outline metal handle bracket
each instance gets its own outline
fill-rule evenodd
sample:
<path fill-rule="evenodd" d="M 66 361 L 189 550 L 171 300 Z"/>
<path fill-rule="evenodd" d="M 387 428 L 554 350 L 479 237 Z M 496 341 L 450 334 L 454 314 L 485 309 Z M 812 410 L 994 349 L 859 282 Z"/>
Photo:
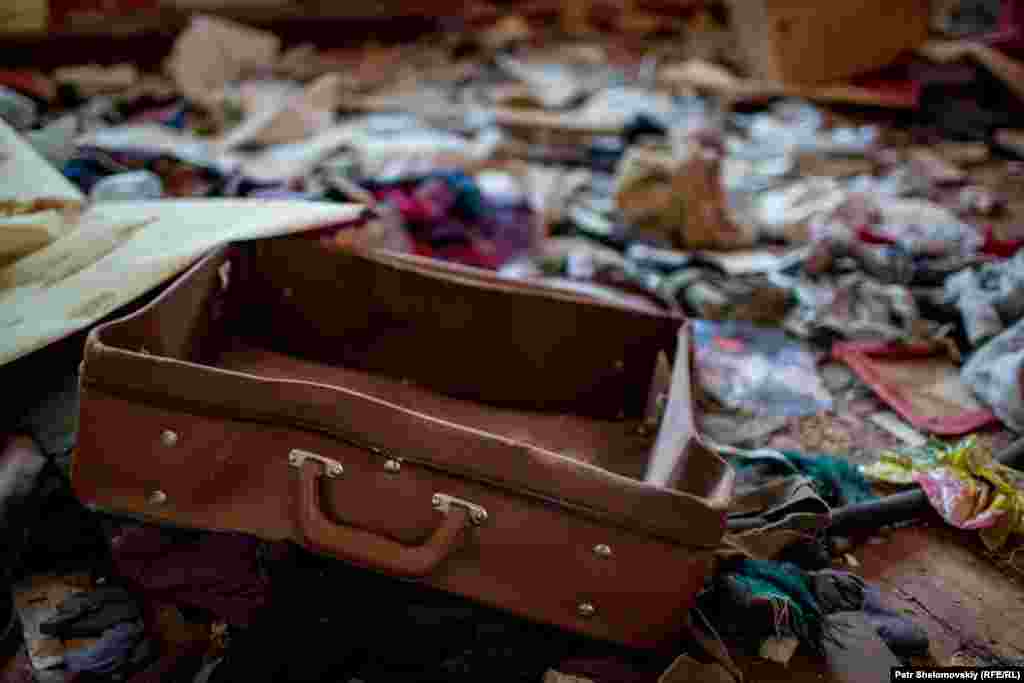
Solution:
<path fill-rule="evenodd" d="M 342 464 L 336 461 L 311 452 L 298 449 L 293 449 L 289 454 L 288 459 L 289 465 L 297 468 L 301 468 L 307 459 L 315 461 L 323 465 L 325 473 L 328 478 L 336 478 L 341 477 L 344 472 Z"/>
<path fill-rule="evenodd" d="M 468 501 L 443 493 L 435 493 L 432 497 L 432 505 L 434 509 L 447 514 L 453 506 L 463 508 L 469 512 L 470 521 L 475 525 L 480 525 L 487 521 L 488 517 L 488 512 L 484 507 Z"/>

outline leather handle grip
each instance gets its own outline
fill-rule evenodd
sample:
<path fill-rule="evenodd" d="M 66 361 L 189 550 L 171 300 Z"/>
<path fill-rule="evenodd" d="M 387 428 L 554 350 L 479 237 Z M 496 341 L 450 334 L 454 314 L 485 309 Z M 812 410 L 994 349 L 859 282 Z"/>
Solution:
<path fill-rule="evenodd" d="M 469 512 L 462 507 L 451 507 L 445 515 L 442 523 L 423 544 L 410 546 L 365 531 L 331 522 L 322 512 L 319 483 L 320 475 L 318 463 L 308 461 L 292 469 L 292 501 L 294 517 L 304 545 L 312 551 L 328 555 L 368 568 L 406 577 L 423 577 L 432 573 L 458 546 L 464 529 L 470 523 Z"/>

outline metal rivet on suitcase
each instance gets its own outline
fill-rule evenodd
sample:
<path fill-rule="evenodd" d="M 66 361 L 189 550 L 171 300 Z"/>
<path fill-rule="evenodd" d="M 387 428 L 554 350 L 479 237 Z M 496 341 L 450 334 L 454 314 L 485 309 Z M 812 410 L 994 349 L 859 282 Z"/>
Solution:
<path fill-rule="evenodd" d="M 622 372 L 625 368 L 625 364 L 623 360 L 617 360 L 614 365 L 616 371 Z"/>
<path fill-rule="evenodd" d="M 158 505 L 163 504 L 167 501 L 168 497 L 164 491 L 160 490 L 153 490 L 147 498 L 147 502 L 154 505 Z"/>
<path fill-rule="evenodd" d="M 596 613 L 596 607 L 592 603 L 586 602 L 581 602 L 577 607 L 577 612 L 579 616 L 585 618 L 589 618 L 593 617 Z"/>
<path fill-rule="evenodd" d="M 177 433 L 171 430 L 164 430 L 161 435 L 161 443 L 165 446 L 169 447 L 173 447 L 178 441 L 179 437 Z"/>
<path fill-rule="evenodd" d="M 593 551 L 597 556 L 602 557 L 610 557 L 614 554 L 610 546 L 606 544 L 598 544 L 593 547 Z"/>
<path fill-rule="evenodd" d="M 385 461 L 384 466 L 384 470 L 389 473 L 398 473 L 401 469 L 401 460 L 390 458 Z"/>

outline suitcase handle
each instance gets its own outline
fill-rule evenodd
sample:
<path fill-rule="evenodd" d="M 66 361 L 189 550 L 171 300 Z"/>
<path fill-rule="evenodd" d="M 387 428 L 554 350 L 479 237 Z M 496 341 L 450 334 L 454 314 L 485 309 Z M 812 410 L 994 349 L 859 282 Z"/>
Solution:
<path fill-rule="evenodd" d="M 293 512 L 303 545 L 312 551 L 328 555 L 368 568 L 406 577 L 424 577 L 429 575 L 459 546 L 463 530 L 472 522 L 470 509 L 462 505 L 433 506 L 445 513 L 442 523 L 422 545 L 406 545 L 360 529 L 334 523 L 323 514 L 320 497 L 320 466 L 316 460 L 306 459 L 292 469 Z"/>

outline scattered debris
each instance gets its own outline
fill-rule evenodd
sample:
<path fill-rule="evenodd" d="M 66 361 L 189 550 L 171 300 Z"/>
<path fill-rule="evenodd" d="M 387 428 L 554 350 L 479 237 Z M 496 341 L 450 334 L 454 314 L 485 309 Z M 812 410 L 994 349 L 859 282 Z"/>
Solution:
<path fill-rule="evenodd" d="M 131 64 L 72 63 L 42 74 L 37 68 L 0 70 L 0 369 L 11 372 L 50 360 L 107 315 L 129 310 L 225 242 L 301 234 L 342 256 L 388 253 L 411 272 L 441 271 L 498 293 L 553 287 L 559 298 L 692 322 L 693 423 L 733 489 L 715 492 L 728 526 L 682 650 L 673 662 L 590 643 L 411 584 L 392 594 L 390 580 L 245 535 L 163 529 L 110 515 L 102 516 L 76 503 L 65 472 L 74 446 L 77 401 L 54 398 L 80 383 L 73 369 L 50 389 L 31 371 L 9 427 L 34 434 L 5 440 L 0 474 L 0 589 L 13 584 L 12 608 L 0 600 L 0 640 L 21 628 L 25 643 L 10 669 L 54 683 L 68 676 L 129 681 L 391 680 L 428 674 L 439 680 L 490 680 L 514 670 L 519 679 L 563 683 L 611 680 L 738 681 L 728 650 L 786 665 L 802 648 L 819 656 L 839 681 L 867 657 L 877 666 L 928 656 L 928 634 L 884 601 L 878 588 L 832 564 L 874 573 L 896 543 L 853 533 L 836 520 L 890 486 L 909 486 L 952 527 L 979 532 L 987 549 L 1012 554 L 1024 528 L 1024 478 L 990 454 L 1024 430 L 1024 205 L 1019 201 L 1024 153 L 1020 2 L 940 2 L 929 12 L 916 0 L 810 9 L 759 0 L 677 6 L 646 2 L 615 7 L 580 0 L 554 7 L 474 4 L 418 40 L 327 49 L 213 15 L 191 16 L 158 75 Z M 655 433 L 679 414 L 680 398 L 667 399 L 668 360 L 634 362 L 631 349 L 601 362 L 617 395 L 636 393 L 621 375 L 653 377 L 643 420 L 617 416 L 638 445 L 680 453 Z M 582 620 L 606 609 L 598 592 L 573 607 Z M 575 416 L 558 416 L 551 429 L 572 442 Z M 399 657 L 379 655 L 381 641 L 414 643 Z M 594 345 L 568 335 L 550 347 L 564 352 Z M 357 634 L 345 616 L 372 600 Z M 620 551 L 605 543 L 593 546 L 599 564 Z M 708 474 L 683 469 L 671 475 L 695 482 Z M 209 316 L 234 315 L 211 297 Z M 223 271 L 223 287 L 252 274 Z M 928 42 L 929 23 L 951 39 Z M 216 507 L 216 485 L 198 492 Z M 146 490 L 153 506 L 169 493 Z M 528 362 L 546 372 L 540 352 Z"/>

